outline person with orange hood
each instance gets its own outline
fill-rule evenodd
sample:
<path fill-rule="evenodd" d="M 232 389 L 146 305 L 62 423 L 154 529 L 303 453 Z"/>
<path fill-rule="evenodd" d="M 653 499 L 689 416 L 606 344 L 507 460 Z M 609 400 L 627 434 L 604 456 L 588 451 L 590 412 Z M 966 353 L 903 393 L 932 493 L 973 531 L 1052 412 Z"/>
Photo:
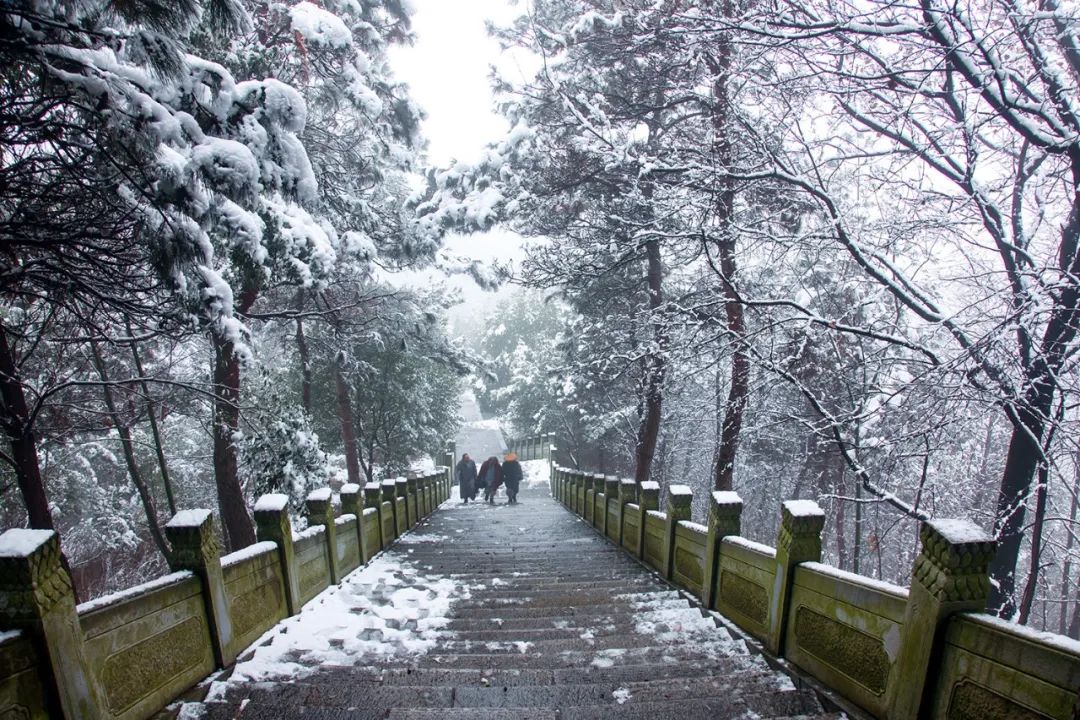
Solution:
<path fill-rule="evenodd" d="M 505 460 L 502 466 L 502 481 L 506 486 L 509 499 L 509 504 L 517 504 L 517 496 L 520 485 L 523 478 L 523 470 L 517 459 L 517 456 L 515 452 L 510 452 L 505 455 Z"/>

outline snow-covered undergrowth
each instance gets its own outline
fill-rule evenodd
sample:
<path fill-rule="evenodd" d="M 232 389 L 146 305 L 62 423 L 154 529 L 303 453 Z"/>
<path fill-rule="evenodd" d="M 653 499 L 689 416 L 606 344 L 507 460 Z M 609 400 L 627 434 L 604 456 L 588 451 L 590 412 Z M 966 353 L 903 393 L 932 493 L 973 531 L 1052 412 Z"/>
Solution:
<path fill-rule="evenodd" d="M 522 461 L 521 463 L 523 470 L 523 486 L 527 488 L 550 486 L 550 465 L 548 460 L 533 460 L 531 461 Z"/>
<path fill-rule="evenodd" d="M 393 656 L 424 654 L 431 649 L 442 635 L 453 601 L 470 597 L 468 587 L 446 577 L 424 574 L 405 560 L 377 558 L 366 567 L 350 575 L 341 585 L 329 588 L 307 604 L 298 615 L 284 620 L 255 643 L 253 652 L 237 663 L 228 683 L 277 680 L 301 677 L 317 670 L 320 665 L 351 666 L 371 663 Z"/>

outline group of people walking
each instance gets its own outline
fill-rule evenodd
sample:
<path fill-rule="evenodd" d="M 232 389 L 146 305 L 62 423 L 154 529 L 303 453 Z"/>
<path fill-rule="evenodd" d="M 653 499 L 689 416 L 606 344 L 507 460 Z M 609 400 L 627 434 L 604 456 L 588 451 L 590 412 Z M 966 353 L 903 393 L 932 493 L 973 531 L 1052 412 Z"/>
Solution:
<path fill-rule="evenodd" d="M 482 489 L 484 501 L 494 505 L 494 498 L 499 487 L 505 485 L 509 504 L 517 504 L 517 496 L 523 476 L 523 471 L 515 452 L 507 452 L 501 465 L 496 456 L 492 456 L 483 462 L 478 471 L 475 463 L 466 452 L 455 467 L 455 477 L 463 503 L 474 502 Z"/>

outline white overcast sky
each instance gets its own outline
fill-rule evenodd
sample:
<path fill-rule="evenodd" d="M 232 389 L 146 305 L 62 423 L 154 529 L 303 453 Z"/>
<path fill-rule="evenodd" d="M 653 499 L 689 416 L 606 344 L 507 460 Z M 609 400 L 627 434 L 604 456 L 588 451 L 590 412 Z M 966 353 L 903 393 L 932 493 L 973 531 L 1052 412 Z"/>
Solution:
<path fill-rule="evenodd" d="M 502 54 L 498 43 L 487 35 L 484 24 L 489 20 L 504 26 L 522 11 L 522 5 L 512 5 L 510 0 L 410 0 L 415 10 L 412 18 L 417 40 L 413 46 L 393 48 L 390 57 L 395 76 L 409 85 L 412 97 L 427 115 L 422 127 L 428 142 L 427 156 L 432 165 L 443 166 L 453 159 L 476 161 L 487 143 L 499 139 L 507 130 L 507 123 L 494 112 L 489 79 L 492 65 L 497 65 L 503 74 L 520 72 L 512 56 Z M 485 234 L 449 238 L 446 248 L 450 253 L 486 261 L 497 260 L 518 264 L 523 256 L 520 237 L 504 230 L 497 229 Z M 483 312 L 497 298 L 478 289 L 470 280 L 458 277 L 448 283 L 463 292 L 465 302 L 451 313 L 451 320 Z"/>

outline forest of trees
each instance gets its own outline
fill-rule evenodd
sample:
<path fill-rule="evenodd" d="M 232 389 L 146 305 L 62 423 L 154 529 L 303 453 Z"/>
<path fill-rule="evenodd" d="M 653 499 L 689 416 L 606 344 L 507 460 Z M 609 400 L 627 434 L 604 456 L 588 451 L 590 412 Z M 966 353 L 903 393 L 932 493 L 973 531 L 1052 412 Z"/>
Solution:
<path fill-rule="evenodd" d="M 826 557 L 840 567 L 906 584 L 917 545 L 917 522 L 930 517 L 970 517 L 997 537 L 991 609 L 1018 621 L 1080 637 L 1077 362 L 1080 321 L 1080 21 L 1073 6 L 992 0 L 961 6 L 930 0 L 912 4 L 710 0 L 534 0 L 515 25 L 495 31 L 504 44 L 536 53 L 540 70 L 526 80 L 499 79 L 500 109 L 513 129 L 480 160 L 430 172 L 428 190 L 416 206 L 422 225 L 474 232 L 503 221 L 533 239 L 520 280 L 532 293 L 493 314 L 483 341 L 494 366 L 477 381 L 478 398 L 522 433 L 554 432 L 569 463 L 627 476 L 738 491 L 746 501 L 745 527 L 757 540 L 773 540 L 782 498 L 815 497 L 827 510 Z"/>
<path fill-rule="evenodd" d="M 537 72 L 494 80 L 499 109 L 511 129 L 476 162 L 424 168 L 421 111 L 393 75 L 387 51 L 413 38 L 405 0 L 14 0 L 0 8 L 0 425 L 0 517 L 5 527 L 57 528 L 83 598 L 130 584 L 165 567 L 161 524 L 176 508 L 214 507 L 230 550 L 253 542 L 250 501 L 269 489 L 300 497 L 325 480 L 360 482 L 405 471 L 455 431 L 458 392 L 470 381 L 482 406 L 516 433 L 555 432 L 564 462 L 604 472 L 696 486 L 700 518 L 709 489 L 735 489 L 746 499 L 745 532 L 772 541 L 783 498 L 814 498 L 827 510 L 826 557 L 839 567 L 906 584 L 922 519 L 969 516 L 997 538 L 991 609 L 1019 622 L 1080 637 L 1080 372 L 1080 20 L 1071 4 L 984 0 L 969 5 L 808 0 L 529 0 L 515 24 L 492 30 L 501 43 L 536 59 Z M 451 293 L 394 282 L 399 271 L 468 272 L 485 287 L 496 279 L 466 259 L 451 269 L 440 251 L 447 232 L 481 232 L 501 223 L 526 237 L 528 257 L 514 279 L 522 287 L 485 320 L 480 339 L 453 340 L 445 323 Z"/>
<path fill-rule="evenodd" d="M 389 281 L 398 270 L 437 266 L 442 234 L 421 228 L 404 209 L 420 160 L 419 111 L 388 67 L 387 48 L 411 39 L 407 9 L 397 0 L 277 3 L 260 0 L 158 0 L 47 2 L 19 1 L 0 8 L 0 293 L 0 418 L 7 440 L 0 452 L 0 519 L 5 527 L 56 528 L 83 599 L 141 581 L 164 568 L 168 550 L 160 528 L 178 508 L 215 507 L 228 550 L 255 541 L 249 506 L 258 492 L 285 491 L 298 505 L 313 486 L 403 474 L 414 460 L 434 454 L 456 426 L 456 397 L 469 363 L 447 339 L 444 296 L 436 290 L 407 290 Z"/>

